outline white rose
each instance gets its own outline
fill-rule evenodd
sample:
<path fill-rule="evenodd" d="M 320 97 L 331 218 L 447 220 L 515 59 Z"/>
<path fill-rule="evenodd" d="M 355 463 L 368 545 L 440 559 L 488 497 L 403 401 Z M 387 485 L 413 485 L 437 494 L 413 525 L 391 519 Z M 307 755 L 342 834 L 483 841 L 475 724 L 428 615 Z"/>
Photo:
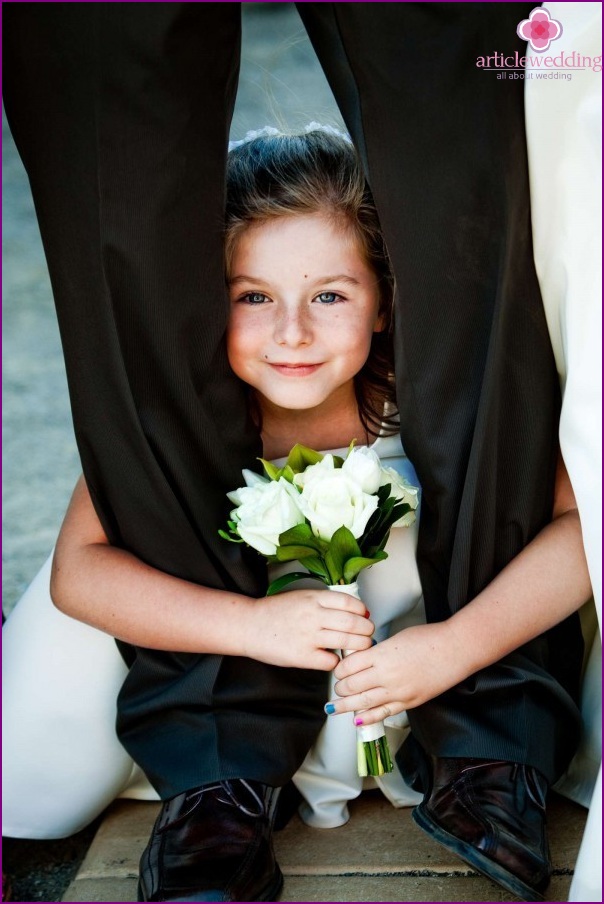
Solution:
<path fill-rule="evenodd" d="M 241 494 L 245 492 L 247 488 L 261 486 L 261 485 L 270 483 L 269 478 L 260 475 L 248 469 L 243 469 L 242 473 L 247 487 L 240 488 L 226 494 L 228 499 L 236 505 L 242 504 L 243 500 Z"/>
<path fill-rule="evenodd" d="M 294 484 L 301 488 L 316 479 L 322 479 L 324 475 L 332 473 L 335 469 L 334 456 L 329 453 L 324 456 L 322 460 L 315 464 L 309 466 L 302 472 L 295 474 L 294 479 Z"/>
<path fill-rule="evenodd" d="M 378 498 L 363 492 L 360 488 L 343 470 L 315 465 L 305 471 L 304 486 L 299 500 L 300 508 L 310 523 L 313 533 L 327 541 L 331 539 L 335 531 L 342 526 L 348 527 L 356 539 L 361 537 L 371 516 L 378 506 Z M 312 476 L 307 473 L 314 469 Z"/>
<path fill-rule="evenodd" d="M 240 504 L 231 514 L 231 519 L 237 522 L 237 532 L 244 541 L 263 555 L 275 555 L 280 534 L 299 524 L 304 523 L 305 518 L 299 507 L 300 494 L 291 484 L 282 477 L 277 481 L 271 481 L 260 477 L 252 472 L 244 473 L 246 481 L 250 480 L 252 485 L 241 488 L 228 495 L 231 500 Z"/>
<path fill-rule="evenodd" d="M 399 518 L 393 525 L 393 527 L 407 527 L 414 523 L 416 517 L 415 512 L 419 503 L 419 489 L 411 484 L 394 469 L 390 467 L 381 468 L 381 477 L 380 486 L 391 485 L 390 497 L 394 496 L 399 501 L 407 504 L 411 506 L 411 511 Z"/>
<path fill-rule="evenodd" d="M 342 469 L 352 480 L 356 482 L 365 493 L 375 494 L 380 486 L 381 474 L 380 460 L 375 451 L 365 446 L 353 448 L 344 462 Z"/>

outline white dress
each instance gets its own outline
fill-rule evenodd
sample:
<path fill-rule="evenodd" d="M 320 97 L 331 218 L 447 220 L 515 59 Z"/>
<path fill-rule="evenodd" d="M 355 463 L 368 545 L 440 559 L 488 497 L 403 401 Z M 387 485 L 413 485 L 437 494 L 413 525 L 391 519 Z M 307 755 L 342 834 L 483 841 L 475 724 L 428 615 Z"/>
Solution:
<path fill-rule="evenodd" d="M 602 523 L 601 466 L 602 457 L 601 332 L 602 293 L 601 124 L 601 65 L 602 4 L 594 2 L 552 2 L 546 3 L 550 16 L 562 24 L 563 32 L 549 50 L 550 56 L 568 55 L 569 65 L 579 67 L 567 72 L 568 80 L 540 79 L 536 70 L 525 82 L 525 101 L 535 262 L 562 390 L 562 409 L 560 421 L 560 445 L 578 505 L 595 603 L 595 611 L 601 627 Z M 601 641 L 595 624 L 582 690 L 583 733 L 581 748 L 557 790 L 590 807 L 588 821 L 571 888 L 569 901 L 602 901 L 601 708 Z"/>
<path fill-rule="evenodd" d="M 3 629 L 3 835 L 45 840 L 71 835 L 87 825 L 117 797 L 158 800 L 156 792 L 120 744 L 115 733 L 116 697 L 128 671 L 111 636 L 60 613 L 53 605 L 49 593 L 51 556 L 11 613 Z M 332 827 L 347 821 L 346 801 L 359 796 L 364 785 L 357 775 L 355 733 L 351 715 L 331 716 L 295 779 L 305 799 L 301 817 L 314 826 Z M 404 626 L 425 620 L 416 560 L 417 523 L 409 528 L 393 528 L 387 548 L 389 559 L 362 573 L 359 582 L 363 600 L 371 611 L 378 641 Z M 398 437 L 380 437 L 373 445 L 385 465 L 392 466 L 417 486 L 415 471 L 405 456 Z M 399 773 L 379 779 L 379 786 L 395 806 L 413 805 L 421 798 L 405 785 Z M 388 730 L 393 754 L 407 732 L 403 715 Z"/>

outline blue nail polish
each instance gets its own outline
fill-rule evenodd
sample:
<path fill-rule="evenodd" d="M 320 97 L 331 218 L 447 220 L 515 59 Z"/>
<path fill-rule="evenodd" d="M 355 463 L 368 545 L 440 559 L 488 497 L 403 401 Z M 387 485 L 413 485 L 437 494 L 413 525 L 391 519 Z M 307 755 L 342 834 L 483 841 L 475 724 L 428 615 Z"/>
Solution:
<path fill-rule="evenodd" d="M 326 714 L 331 715 L 335 713 L 335 705 L 331 703 L 327 703 L 324 707 Z"/>

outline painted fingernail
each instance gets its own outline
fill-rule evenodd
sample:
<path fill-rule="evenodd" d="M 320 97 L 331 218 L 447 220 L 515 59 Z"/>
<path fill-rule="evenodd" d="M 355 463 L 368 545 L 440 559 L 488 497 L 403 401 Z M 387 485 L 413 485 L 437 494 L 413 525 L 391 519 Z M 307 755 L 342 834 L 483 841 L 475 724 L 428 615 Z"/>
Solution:
<path fill-rule="evenodd" d="M 326 714 L 331 715 L 335 713 L 335 705 L 331 703 L 327 703 L 324 707 L 324 712 L 325 710 Z"/>
<path fill-rule="evenodd" d="M 362 719 L 358 717 L 357 716 L 354 720 L 354 724 L 357 726 L 363 725 L 364 724 Z"/>
<path fill-rule="evenodd" d="M 365 616 L 364 617 L 368 619 L 369 619 L 371 614 L 369 610 L 366 610 Z"/>

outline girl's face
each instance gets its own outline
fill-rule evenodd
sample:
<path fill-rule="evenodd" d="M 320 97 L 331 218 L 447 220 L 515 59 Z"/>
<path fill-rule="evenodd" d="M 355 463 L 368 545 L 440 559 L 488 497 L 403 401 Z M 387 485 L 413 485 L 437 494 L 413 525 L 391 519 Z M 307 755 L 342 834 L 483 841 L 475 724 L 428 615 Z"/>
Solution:
<path fill-rule="evenodd" d="M 229 282 L 231 309 L 227 338 L 230 365 L 238 376 L 257 391 L 261 408 L 266 405 L 288 410 L 316 409 L 335 395 L 349 401 L 353 396 L 353 377 L 360 371 L 368 356 L 373 332 L 381 329 L 377 280 L 352 232 L 317 213 L 278 218 L 245 230 L 235 245 Z"/>

